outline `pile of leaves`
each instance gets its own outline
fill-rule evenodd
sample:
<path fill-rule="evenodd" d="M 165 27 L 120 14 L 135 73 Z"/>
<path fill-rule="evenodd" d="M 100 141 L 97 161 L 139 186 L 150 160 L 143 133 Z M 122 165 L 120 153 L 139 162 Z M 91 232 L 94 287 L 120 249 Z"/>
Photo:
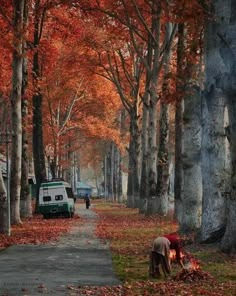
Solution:
<path fill-rule="evenodd" d="M 31 218 L 22 219 L 22 224 L 18 225 L 13 225 L 11 228 L 11 236 L 4 234 L 0 234 L 0 248 L 4 248 L 12 245 L 23 244 L 44 244 L 50 241 L 54 241 L 58 240 L 59 236 L 65 233 L 67 233 L 75 222 L 73 221 L 80 218 L 77 214 L 72 218 L 61 218 L 47 219 L 43 219 L 42 215 L 35 215 Z"/>
<path fill-rule="evenodd" d="M 191 283 L 192 282 L 204 281 L 209 280 L 214 278 L 209 274 L 211 273 L 206 272 L 199 268 L 197 269 L 184 269 L 177 273 L 173 278 L 176 281 L 182 281 Z"/>

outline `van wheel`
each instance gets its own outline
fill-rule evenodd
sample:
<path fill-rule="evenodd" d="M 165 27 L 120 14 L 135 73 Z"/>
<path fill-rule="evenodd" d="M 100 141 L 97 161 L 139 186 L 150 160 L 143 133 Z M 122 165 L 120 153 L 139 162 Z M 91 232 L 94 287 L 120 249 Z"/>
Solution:
<path fill-rule="evenodd" d="M 43 215 L 44 219 L 49 219 L 50 215 L 49 214 L 45 214 Z"/>
<path fill-rule="evenodd" d="M 74 216 L 74 212 L 71 212 L 71 218 L 75 217 Z"/>
<path fill-rule="evenodd" d="M 71 218 L 71 213 L 69 212 L 67 212 L 66 215 L 67 218 Z"/>

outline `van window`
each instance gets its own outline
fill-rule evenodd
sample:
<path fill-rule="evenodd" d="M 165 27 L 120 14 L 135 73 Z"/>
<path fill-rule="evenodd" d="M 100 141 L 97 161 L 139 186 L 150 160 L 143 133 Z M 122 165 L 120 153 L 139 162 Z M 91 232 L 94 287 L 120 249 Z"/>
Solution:
<path fill-rule="evenodd" d="M 56 201 L 63 200 L 63 195 L 55 195 L 55 199 Z"/>
<path fill-rule="evenodd" d="M 72 188 L 67 187 L 66 190 L 68 197 L 69 198 L 70 198 L 74 199 L 74 195 L 72 191 Z"/>
<path fill-rule="evenodd" d="M 48 202 L 51 201 L 51 196 L 43 196 L 43 200 L 44 202 Z"/>

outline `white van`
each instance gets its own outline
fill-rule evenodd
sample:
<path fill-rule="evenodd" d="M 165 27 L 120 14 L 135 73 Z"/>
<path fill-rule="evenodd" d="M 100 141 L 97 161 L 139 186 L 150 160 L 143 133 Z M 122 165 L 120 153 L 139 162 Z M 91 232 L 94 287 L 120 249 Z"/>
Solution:
<path fill-rule="evenodd" d="M 75 210 L 75 198 L 72 191 L 70 184 L 61 180 L 56 181 L 52 181 L 43 183 L 42 182 L 39 191 L 39 212 L 45 217 L 43 218 L 48 218 L 54 216 L 60 216 L 73 217 Z"/>

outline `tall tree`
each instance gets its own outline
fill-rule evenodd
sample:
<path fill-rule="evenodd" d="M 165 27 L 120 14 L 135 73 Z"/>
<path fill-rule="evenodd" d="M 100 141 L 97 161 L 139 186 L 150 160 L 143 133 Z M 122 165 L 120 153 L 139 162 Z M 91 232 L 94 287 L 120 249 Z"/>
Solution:
<path fill-rule="evenodd" d="M 205 60 L 205 69 L 206 74 L 205 87 L 204 119 L 203 150 L 202 158 L 203 174 L 203 210 L 201 232 L 201 240 L 212 242 L 220 239 L 225 231 L 226 221 L 225 202 L 222 194 L 225 176 L 224 175 L 225 158 L 224 113 L 225 98 L 229 89 L 224 89 L 225 73 L 230 71 L 229 67 L 224 64 L 226 55 L 223 53 L 224 47 L 220 38 L 221 34 L 227 34 L 229 26 L 230 13 L 230 7 L 228 7 L 227 14 L 224 8 L 228 5 L 220 1 L 213 1 L 209 14 L 209 18 L 206 24 L 205 39 L 206 37 Z M 231 217 L 227 215 L 231 224 Z M 229 208 L 233 208 L 231 204 Z"/>
<path fill-rule="evenodd" d="M 168 211 L 168 198 L 169 176 L 169 104 L 165 100 L 168 93 L 169 87 L 170 89 L 170 84 L 168 80 L 168 76 L 170 71 L 171 49 L 168 45 L 170 41 L 172 29 L 172 24 L 168 22 L 165 26 L 165 41 L 167 42 L 168 50 L 165 57 L 163 68 L 162 96 L 160 104 L 160 109 L 159 132 L 159 147 L 158 152 L 157 175 L 157 187 L 158 213 L 161 215 L 166 215 Z"/>
<path fill-rule="evenodd" d="M 29 187 L 29 149 L 28 140 L 29 134 L 28 136 L 29 124 L 29 101 L 27 89 L 28 83 L 28 65 L 27 48 L 28 26 L 28 4 L 29 6 L 28 0 L 25 0 L 24 7 L 24 30 L 23 30 L 25 34 L 23 42 L 23 56 L 22 79 L 22 170 L 21 183 L 20 206 L 20 213 L 21 217 L 32 217 L 32 209 L 30 192 Z"/>
<path fill-rule="evenodd" d="M 13 47 L 12 74 L 12 94 L 11 98 L 12 110 L 12 146 L 13 148 L 11 154 L 11 223 L 16 224 L 21 223 L 20 214 L 20 199 L 21 177 L 22 135 L 22 121 L 21 108 L 22 86 L 23 47 L 24 9 L 24 0 L 19 1 L 15 0 L 13 3 L 14 14 L 13 21 L 14 19 L 13 28 L 13 41 L 14 49 Z"/>
<path fill-rule="evenodd" d="M 186 60 L 185 73 L 186 77 L 184 85 L 183 104 L 183 126 L 182 149 L 182 167 L 183 171 L 182 198 L 182 216 L 180 220 L 180 229 L 185 232 L 190 232 L 200 228 L 201 223 L 202 205 L 202 181 L 201 158 L 202 119 L 201 100 L 201 91 L 199 77 L 200 77 L 199 72 L 201 72 L 201 54 L 200 47 L 203 45 L 199 43 L 202 41 L 201 34 L 202 30 L 198 29 L 202 27 L 202 19 L 200 18 L 194 19 L 194 18 L 185 23 L 188 25 L 187 32 L 188 39 L 186 44 L 189 49 L 188 54 L 186 54 Z"/>
<path fill-rule="evenodd" d="M 175 198 L 174 215 L 178 222 L 180 221 L 182 212 L 182 183 L 183 177 L 182 172 L 183 174 L 182 167 L 182 145 L 183 123 L 183 104 L 182 100 L 183 88 L 184 63 L 185 38 L 185 25 L 181 23 L 178 26 L 178 30 L 177 53 L 177 58 L 176 81 L 176 88 L 177 94 L 182 94 L 177 96 L 175 107 L 175 160 L 174 183 L 174 194 Z"/>
<path fill-rule="evenodd" d="M 40 82 L 42 78 L 42 73 L 40 65 L 40 56 L 39 49 L 40 41 L 42 36 L 42 32 L 45 19 L 46 7 L 41 7 L 41 0 L 36 0 L 34 7 L 34 17 L 33 46 L 35 49 L 33 57 L 32 76 L 33 78 L 34 92 L 32 100 L 33 102 L 33 146 L 34 168 L 37 186 L 37 196 L 40 184 L 46 177 L 46 171 L 44 155 L 43 136 L 42 108 L 42 104 L 43 98 L 40 85 Z"/>
<path fill-rule="evenodd" d="M 236 247 L 236 227 L 235 229 L 236 218 L 235 214 L 236 210 L 236 153 L 236 136 L 235 132 L 236 122 L 236 103 L 235 98 L 236 90 L 235 86 L 236 66 L 235 36 L 236 20 L 236 3 L 233 1 L 228 2 L 217 0 L 213 0 L 210 6 L 210 17 L 207 24 L 206 39 L 207 44 L 206 51 L 206 96 L 207 104 L 211 104 L 212 115 L 216 114 L 214 126 L 217 126 L 218 134 L 213 134 L 215 142 L 211 144 L 211 149 L 217 158 L 214 174 L 211 178 L 211 182 L 214 186 L 214 198 L 211 199 L 211 207 L 206 208 L 208 213 L 208 217 L 214 221 L 214 226 L 209 219 L 210 228 L 204 225 L 203 234 L 205 239 L 219 238 L 224 230 L 226 220 L 226 229 L 221 244 L 222 251 L 235 253 Z M 224 202 L 221 195 L 224 176 L 222 176 L 223 170 L 222 163 L 226 154 L 222 152 L 223 134 L 219 134 L 222 131 L 223 121 L 223 106 L 222 102 L 226 97 L 226 101 L 229 117 L 229 123 L 228 136 L 230 145 L 232 174 L 231 177 L 231 190 L 230 194 L 226 200 L 226 217 L 224 211 Z"/>

